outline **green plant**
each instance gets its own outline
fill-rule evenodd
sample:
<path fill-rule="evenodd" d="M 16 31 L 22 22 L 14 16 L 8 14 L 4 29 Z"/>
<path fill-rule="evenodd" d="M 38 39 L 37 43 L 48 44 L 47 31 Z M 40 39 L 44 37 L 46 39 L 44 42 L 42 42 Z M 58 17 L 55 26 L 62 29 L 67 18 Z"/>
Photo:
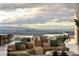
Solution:
<path fill-rule="evenodd" d="M 58 47 L 58 40 L 50 40 L 50 45 L 53 47 Z"/>
<path fill-rule="evenodd" d="M 75 20 L 77 26 L 79 27 L 79 21 L 77 20 Z"/>

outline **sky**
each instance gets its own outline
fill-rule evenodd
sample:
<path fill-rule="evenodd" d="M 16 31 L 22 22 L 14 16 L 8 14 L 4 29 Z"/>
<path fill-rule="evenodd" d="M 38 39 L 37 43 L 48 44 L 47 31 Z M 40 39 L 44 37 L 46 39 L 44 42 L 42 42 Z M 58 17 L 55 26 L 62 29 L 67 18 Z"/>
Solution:
<path fill-rule="evenodd" d="M 64 3 L 66 4 L 62 3 L 0 3 L 0 26 L 4 27 L 5 26 L 17 27 L 26 28 L 41 29 L 73 29 L 74 27 L 74 23 L 73 18 L 75 14 L 75 4 L 71 3 Z"/>

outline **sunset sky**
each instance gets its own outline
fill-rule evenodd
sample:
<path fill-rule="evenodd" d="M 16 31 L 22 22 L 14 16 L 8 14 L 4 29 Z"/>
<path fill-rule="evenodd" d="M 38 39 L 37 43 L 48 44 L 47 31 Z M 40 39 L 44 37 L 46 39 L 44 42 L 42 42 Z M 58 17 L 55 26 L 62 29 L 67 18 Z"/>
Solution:
<path fill-rule="evenodd" d="M 71 3 L 70 4 L 66 3 L 67 4 L 61 3 L 56 3 L 58 4 L 54 3 L 48 3 L 50 4 L 46 3 L 35 3 L 37 4 L 33 3 L 15 3 L 17 4 L 11 3 L 0 3 L 0 26 L 4 26 L 2 27 L 6 26 L 17 27 L 27 28 L 42 29 L 65 29 L 63 28 L 68 29 L 73 29 L 74 27 L 73 17 L 75 14 L 75 4 Z"/>

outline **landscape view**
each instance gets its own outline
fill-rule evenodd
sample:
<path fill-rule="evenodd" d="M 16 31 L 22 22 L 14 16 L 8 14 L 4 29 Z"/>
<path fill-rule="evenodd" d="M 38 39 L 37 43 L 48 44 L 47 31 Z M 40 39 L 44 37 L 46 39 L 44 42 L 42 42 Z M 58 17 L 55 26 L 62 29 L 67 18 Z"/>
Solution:
<path fill-rule="evenodd" d="M 71 51 L 74 45 L 75 44 L 71 42 L 75 42 L 74 37 L 75 39 L 75 24 L 74 17 L 76 13 L 75 8 L 76 8 L 76 4 L 72 3 L 0 3 L 0 53 L 1 51 L 0 55 L 2 56 L 6 56 L 4 55 L 9 56 L 70 56 L 79 55 L 79 54 L 76 54 L 72 51 Z"/>

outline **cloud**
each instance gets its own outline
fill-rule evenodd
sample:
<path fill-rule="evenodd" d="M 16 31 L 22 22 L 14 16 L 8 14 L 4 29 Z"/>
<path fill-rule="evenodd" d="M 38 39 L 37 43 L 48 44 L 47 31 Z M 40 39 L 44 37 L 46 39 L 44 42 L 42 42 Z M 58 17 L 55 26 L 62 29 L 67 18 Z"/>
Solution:
<path fill-rule="evenodd" d="M 10 25 L 18 27 L 32 28 L 41 29 L 47 29 L 45 28 L 49 29 L 52 28 L 50 29 L 55 28 L 62 28 L 67 27 L 65 28 L 69 27 L 67 28 L 71 27 L 70 28 L 74 26 L 73 17 L 75 13 L 75 11 L 74 4 L 68 3 L 70 4 L 66 4 L 62 3 L 63 4 L 59 3 L 55 4 L 56 3 L 42 3 L 44 4 L 40 3 L 34 3 L 36 4 L 32 3 L 34 4 L 30 3 L 26 3 L 18 4 L 14 3 L 10 4 L 6 3 L 7 4 L 0 4 L 0 25 L 3 26 L 1 25 L 10 26 L 8 25 L 12 26 Z"/>
<path fill-rule="evenodd" d="M 75 23 L 74 25 L 74 22 L 48 22 L 46 23 L 40 24 L 42 23 L 36 24 L 22 24 L 21 26 L 26 28 L 30 28 L 41 29 L 50 29 L 59 28 L 63 29 L 61 28 L 71 27 L 69 28 L 74 27 Z"/>
<path fill-rule="evenodd" d="M 45 4 L 35 3 L 0 3 L 0 10 L 9 11 L 16 10 L 14 9 L 21 8 L 32 8 L 39 7 Z"/>
<path fill-rule="evenodd" d="M 20 20 L 19 19 L 23 20 L 25 17 L 26 19 L 36 17 L 38 14 L 39 16 L 40 11 L 39 10 L 43 8 L 39 7 L 37 8 L 32 8 L 28 9 L 28 8 L 21 9 L 17 9 L 13 11 L 8 12 L 10 11 L 6 12 L 7 11 L 0 11 L 0 20 L 1 18 L 0 23 L 17 23 L 15 22 Z"/>
<path fill-rule="evenodd" d="M 58 28 L 64 29 L 69 28 L 67 29 L 73 29 L 74 28 L 75 24 L 74 22 L 70 22 L 66 21 L 67 22 L 61 21 L 63 22 L 57 22 L 60 20 L 56 19 L 54 19 L 50 21 L 45 23 L 39 23 L 29 24 L 25 24 L 17 25 L 19 24 L 10 25 L 6 25 L 7 26 L 19 27 L 24 28 L 28 28 L 41 29 L 60 29 Z M 3 25 L 2 24 L 2 26 L 3 26 Z M 5 25 L 4 25 L 4 26 L 5 26 Z M 72 27 L 73 27 L 73 28 L 72 28 Z"/>

